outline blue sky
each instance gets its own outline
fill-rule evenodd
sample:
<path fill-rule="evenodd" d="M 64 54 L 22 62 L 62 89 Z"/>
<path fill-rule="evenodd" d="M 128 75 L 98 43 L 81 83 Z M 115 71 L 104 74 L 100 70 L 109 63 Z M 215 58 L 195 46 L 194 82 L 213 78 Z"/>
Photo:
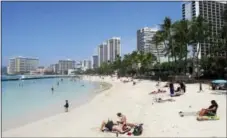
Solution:
<path fill-rule="evenodd" d="M 136 49 L 136 30 L 146 26 L 151 27 L 155 27 L 162 22 L 166 15 L 175 20 L 181 19 L 181 2 L 2 2 L 2 64 L 7 66 L 9 58 L 17 56 L 34 57 L 38 57 L 40 60 L 40 65 L 44 65 L 46 66 L 52 63 L 56 63 L 60 59 L 66 59 L 68 58 L 77 60 L 88 59 L 96 52 L 97 45 L 101 43 L 105 40 L 113 36 L 117 36 L 121 37 L 122 50 L 122 54 L 128 53 Z"/>

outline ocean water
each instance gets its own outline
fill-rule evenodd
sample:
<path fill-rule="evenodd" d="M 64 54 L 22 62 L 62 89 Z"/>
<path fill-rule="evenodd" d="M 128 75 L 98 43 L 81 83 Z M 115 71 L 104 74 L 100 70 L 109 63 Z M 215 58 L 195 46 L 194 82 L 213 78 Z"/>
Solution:
<path fill-rule="evenodd" d="M 64 112 L 64 108 L 65 100 L 69 100 L 70 109 L 77 106 L 93 97 L 95 94 L 94 90 L 98 88 L 100 84 L 93 82 L 85 81 L 77 79 L 78 80 L 73 80 L 70 78 L 64 78 L 62 82 L 59 78 L 53 78 L 49 79 L 24 80 L 16 81 L 3 81 L 2 84 L 2 125 L 3 131 L 12 128 L 17 127 L 36 120 L 58 113 Z M 51 90 L 52 86 L 54 89 L 54 91 Z M 59 85 L 56 83 L 59 82 Z"/>

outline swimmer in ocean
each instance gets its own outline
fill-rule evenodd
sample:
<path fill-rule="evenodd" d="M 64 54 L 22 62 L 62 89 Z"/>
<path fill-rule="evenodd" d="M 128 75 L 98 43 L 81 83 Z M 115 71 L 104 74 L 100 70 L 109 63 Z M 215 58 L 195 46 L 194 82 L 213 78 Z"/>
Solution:
<path fill-rule="evenodd" d="M 53 85 L 51 89 L 52 93 L 53 93 L 54 90 Z"/>

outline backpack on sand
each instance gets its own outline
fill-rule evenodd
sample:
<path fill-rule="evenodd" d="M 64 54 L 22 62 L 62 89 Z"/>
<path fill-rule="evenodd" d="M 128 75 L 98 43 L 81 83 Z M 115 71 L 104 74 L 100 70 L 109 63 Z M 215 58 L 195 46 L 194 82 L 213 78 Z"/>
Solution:
<path fill-rule="evenodd" d="M 138 136 L 142 134 L 143 130 L 142 124 L 141 124 L 137 126 L 136 126 L 133 131 L 133 135 L 136 136 Z"/>

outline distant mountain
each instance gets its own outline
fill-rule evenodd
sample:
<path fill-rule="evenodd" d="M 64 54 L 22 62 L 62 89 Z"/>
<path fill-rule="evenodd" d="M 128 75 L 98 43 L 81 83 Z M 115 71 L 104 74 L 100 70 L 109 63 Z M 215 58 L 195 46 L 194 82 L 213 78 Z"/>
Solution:
<path fill-rule="evenodd" d="M 7 68 L 8 67 L 5 66 L 1 67 L 1 71 L 2 75 L 6 75 L 7 73 Z"/>

